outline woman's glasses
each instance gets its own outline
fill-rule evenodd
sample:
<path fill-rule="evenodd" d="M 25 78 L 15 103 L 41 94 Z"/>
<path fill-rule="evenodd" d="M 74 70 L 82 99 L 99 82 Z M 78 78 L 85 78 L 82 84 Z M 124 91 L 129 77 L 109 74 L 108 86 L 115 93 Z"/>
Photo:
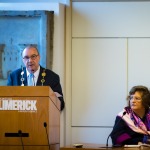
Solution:
<path fill-rule="evenodd" d="M 132 99 L 139 101 L 143 99 L 140 97 L 134 96 L 130 96 L 129 99 L 132 100 L 134 100 Z"/>

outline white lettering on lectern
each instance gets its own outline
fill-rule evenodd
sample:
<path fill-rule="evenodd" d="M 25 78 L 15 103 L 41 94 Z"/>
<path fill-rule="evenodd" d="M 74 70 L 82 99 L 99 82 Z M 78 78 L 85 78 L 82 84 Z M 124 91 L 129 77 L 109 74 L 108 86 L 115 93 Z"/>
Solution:
<path fill-rule="evenodd" d="M 8 100 L 4 99 L 6 100 L 0 100 L 0 110 L 11 110 L 26 111 L 37 111 L 37 109 L 36 105 L 37 101 L 35 100 Z"/>

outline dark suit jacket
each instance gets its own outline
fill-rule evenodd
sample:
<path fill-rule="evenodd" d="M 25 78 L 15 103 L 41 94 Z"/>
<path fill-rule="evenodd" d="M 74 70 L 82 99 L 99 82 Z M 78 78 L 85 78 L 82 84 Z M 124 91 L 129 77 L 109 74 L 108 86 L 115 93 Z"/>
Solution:
<path fill-rule="evenodd" d="M 58 75 L 52 71 L 48 69 L 46 69 L 40 66 L 40 71 L 36 86 L 42 86 L 42 82 L 41 81 L 43 77 L 42 76 L 43 71 L 45 70 L 46 76 L 44 77 L 45 83 L 44 81 L 43 86 L 50 86 L 53 91 L 56 92 L 57 92 L 63 96 L 62 89 L 60 83 L 60 79 Z M 12 86 L 21 86 L 22 82 L 21 81 L 22 76 L 21 74 L 22 70 L 21 68 L 16 70 L 11 73 L 10 74 L 8 78 L 7 85 Z M 23 68 L 24 74 L 23 73 L 24 82 L 23 80 L 24 86 L 27 86 L 27 77 L 26 68 L 25 67 Z M 61 110 L 63 110 L 64 106 L 64 101 L 63 97 L 59 97 L 59 99 L 61 102 Z"/>
<path fill-rule="evenodd" d="M 140 142 L 143 142 L 144 134 L 141 134 L 136 132 L 132 130 L 122 118 L 119 117 L 121 116 L 117 116 L 116 118 L 114 127 L 111 133 L 111 136 L 113 145 L 119 145 L 117 146 L 121 145 L 119 146 L 126 145 L 137 145 L 139 141 Z M 119 144 L 118 142 L 119 140 Z"/>

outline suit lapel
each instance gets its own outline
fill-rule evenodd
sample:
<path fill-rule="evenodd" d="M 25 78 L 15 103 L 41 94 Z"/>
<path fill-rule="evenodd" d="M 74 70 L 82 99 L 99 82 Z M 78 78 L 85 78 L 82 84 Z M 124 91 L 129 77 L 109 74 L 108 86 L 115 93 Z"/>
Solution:
<path fill-rule="evenodd" d="M 42 77 L 43 69 L 45 69 L 40 66 L 40 70 L 37 82 L 37 84 L 35 85 L 39 86 L 37 85 L 41 86 L 42 84 L 41 79 L 42 81 Z"/>
<path fill-rule="evenodd" d="M 24 85 L 27 86 L 27 74 L 25 66 L 24 69 Z"/>

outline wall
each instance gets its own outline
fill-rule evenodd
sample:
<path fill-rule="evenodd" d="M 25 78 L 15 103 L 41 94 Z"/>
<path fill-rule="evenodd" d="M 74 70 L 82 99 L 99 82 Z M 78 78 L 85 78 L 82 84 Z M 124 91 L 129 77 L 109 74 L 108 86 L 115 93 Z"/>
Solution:
<path fill-rule="evenodd" d="M 77 143 L 95 143 L 106 144 L 107 137 L 111 131 L 114 123 L 115 117 L 119 111 L 121 111 L 126 104 L 126 96 L 131 87 L 135 85 L 144 85 L 150 87 L 150 82 L 149 78 L 150 74 L 149 67 L 150 61 L 149 57 L 150 53 L 150 29 L 149 31 L 150 23 L 150 2 L 77 2 L 73 2 L 71 7 L 67 9 L 67 16 L 66 26 L 68 30 L 66 32 L 67 39 L 66 46 L 66 76 L 68 81 L 66 81 L 66 100 L 67 104 L 66 115 L 66 145 Z"/>
<path fill-rule="evenodd" d="M 6 0 L 8 1 L 4 0 L 0 0 L 1 3 L 36 3 L 40 2 L 41 3 L 46 3 L 44 2 L 48 3 L 52 3 L 55 2 L 56 3 L 60 3 L 64 4 L 68 1 L 66 0 L 21 0 L 23 1 L 17 0 Z"/>

